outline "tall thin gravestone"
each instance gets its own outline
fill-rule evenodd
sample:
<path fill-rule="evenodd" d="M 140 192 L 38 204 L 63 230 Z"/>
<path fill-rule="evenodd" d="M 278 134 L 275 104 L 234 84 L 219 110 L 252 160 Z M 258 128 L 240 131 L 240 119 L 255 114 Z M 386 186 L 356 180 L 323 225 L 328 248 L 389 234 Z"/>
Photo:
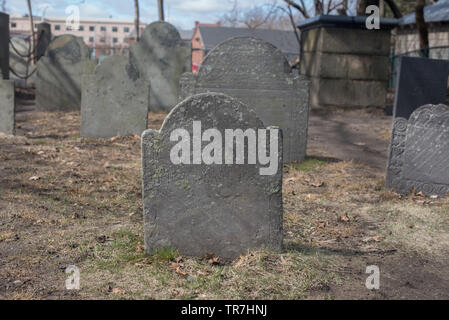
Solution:
<path fill-rule="evenodd" d="M 2 79 L 9 79 L 9 41 L 10 37 L 9 24 L 9 15 L 4 13 L 0 12 L 0 70 Z"/>
<path fill-rule="evenodd" d="M 393 114 L 393 124 L 386 180 L 386 187 L 404 192 L 410 192 L 410 190 L 406 191 L 407 187 L 397 187 L 404 184 L 401 176 L 407 129 L 410 116 L 420 107 L 424 105 L 445 103 L 449 72 L 449 62 L 447 61 L 423 58 L 405 57 L 401 57 L 398 69 L 398 78 L 396 86 L 396 96 Z"/>
<path fill-rule="evenodd" d="M 179 95 L 179 81 L 182 74 L 191 70 L 191 44 L 183 41 L 175 27 L 166 22 L 159 21 L 153 23 L 146 27 L 139 41 L 131 44 L 130 51 L 130 62 L 139 72 L 144 79 L 151 82 L 151 94 L 150 101 L 152 110 L 157 110 L 170 111 L 177 103 L 177 99 Z"/>
<path fill-rule="evenodd" d="M 81 38 L 76 37 L 72 35 L 64 35 L 55 38 L 48 47 L 45 56 L 41 58 L 37 64 L 36 87 L 36 104 L 38 109 L 49 111 L 59 110 L 63 111 L 80 110 L 81 104 L 81 79 L 84 74 L 91 74 L 95 67 L 95 62 L 89 59 L 89 49 Z"/>
<path fill-rule="evenodd" d="M 128 63 L 128 59 L 123 56 L 112 56 L 103 60 L 97 67 L 94 74 L 84 76 L 82 83 L 81 131 L 81 136 L 85 137 L 104 138 L 134 134 L 140 134 L 147 129 L 148 121 L 148 110 L 150 91 L 150 84 L 146 81 L 139 78 L 137 73 Z"/>
<path fill-rule="evenodd" d="M 249 250 L 265 247 L 277 250 L 282 247 L 282 140 L 281 131 L 277 128 L 264 129 L 264 125 L 252 110 L 234 98 L 219 93 L 208 93 L 193 96 L 176 106 L 166 119 L 160 131 L 146 130 L 142 136 L 144 218 L 145 246 L 148 253 L 164 247 L 176 248 L 183 255 L 204 257 L 208 253 L 227 259 L 232 259 Z M 270 164 L 262 159 L 270 153 Z M 254 158 L 259 155 L 259 162 Z"/>
<path fill-rule="evenodd" d="M 52 35 L 51 30 L 51 25 L 47 23 L 44 22 L 37 25 L 37 36 L 36 57 L 36 61 L 38 61 L 41 57 L 45 55 L 46 50 L 49 45 L 50 44 Z"/>
<path fill-rule="evenodd" d="M 278 126 L 283 130 L 284 144 L 284 163 L 299 162 L 304 160 L 306 153 L 309 106 L 309 81 L 303 75 L 295 76 L 288 62 L 282 52 L 271 44 L 262 40 L 246 37 L 238 37 L 224 41 L 216 47 L 207 55 L 202 64 L 197 75 L 190 73 L 184 74 L 180 82 L 181 90 L 180 100 L 197 93 L 216 92 L 227 94 L 240 100 L 255 110 L 260 119 L 268 126 Z"/>
<path fill-rule="evenodd" d="M 11 135 L 15 134 L 15 85 L 13 80 L 0 80 L 0 132 Z"/>

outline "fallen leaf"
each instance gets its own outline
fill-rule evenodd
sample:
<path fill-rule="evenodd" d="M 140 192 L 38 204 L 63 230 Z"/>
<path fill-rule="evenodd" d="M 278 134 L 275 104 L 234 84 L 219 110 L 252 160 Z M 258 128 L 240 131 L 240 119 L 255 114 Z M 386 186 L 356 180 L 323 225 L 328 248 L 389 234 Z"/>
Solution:
<path fill-rule="evenodd" d="M 114 294 L 124 295 L 126 292 L 124 289 L 116 288 L 115 287 L 112 291 L 113 295 Z"/>
<path fill-rule="evenodd" d="M 172 295 L 174 296 L 178 296 L 179 295 L 179 291 L 175 289 L 172 290 Z"/>
<path fill-rule="evenodd" d="M 140 253 L 141 252 L 143 252 L 144 248 L 144 247 L 140 241 L 139 241 L 136 246 L 136 251 Z"/>
<path fill-rule="evenodd" d="M 345 215 L 340 217 L 340 221 L 345 222 L 349 222 L 350 220 L 350 219 L 346 213 Z"/>
<path fill-rule="evenodd" d="M 220 259 L 219 257 L 215 257 L 211 259 L 210 258 L 208 262 L 210 263 L 208 264 L 215 265 L 219 265 L 220 263 Z"/>

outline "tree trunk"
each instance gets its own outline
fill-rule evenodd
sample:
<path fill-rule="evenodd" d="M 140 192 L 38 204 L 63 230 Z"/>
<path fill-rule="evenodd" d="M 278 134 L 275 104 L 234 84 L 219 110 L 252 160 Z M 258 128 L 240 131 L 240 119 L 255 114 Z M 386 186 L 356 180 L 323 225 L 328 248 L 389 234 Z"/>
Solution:
<path fill-rule="evenodd" d="M 35 37 L 34 26 L 33 15 L 32 11 L 31 0 L 27 0 L 28 9 L 29 13 L 29 19 L 31 31 L 30 51 L 31 52 L 33 52 L 35 48 Z M 33 63 L 33 60 L 30 56 L 31 63 Z"/>
<path fill-rule="evenodd" d="M 138 0 L 134 0 L 135 6 L 135 27 L 136 37 L 136 41 L 139 41 L 140 37 L 140 17 L 139 6 L 139 2 Z"/>
<path fill-rule="evenodd" d="M 164 1 L 162 0 L 158 0 L 159 17 L 160 22 L 161 21 L 165 21 L 164 8 Z"/>
<path fill-rule="evenodd" d="M 417 0 L 416 9 L 416 23 L 419 35 L 420 46 L 421 52 L 421 56 L 425 57 L 429 57 L 429 41 L 428 30 L 427 25 L 425 21 L 424 10 L 425 4 L 426 6 L 425 0 Z"/>
<path fill-rule="evenodd" d="M 324 11 L 323 2 L 320 0 L 316 0 L 314 1 L 315 5 L 315 15 L 319 15 L 324 13 Z"/>

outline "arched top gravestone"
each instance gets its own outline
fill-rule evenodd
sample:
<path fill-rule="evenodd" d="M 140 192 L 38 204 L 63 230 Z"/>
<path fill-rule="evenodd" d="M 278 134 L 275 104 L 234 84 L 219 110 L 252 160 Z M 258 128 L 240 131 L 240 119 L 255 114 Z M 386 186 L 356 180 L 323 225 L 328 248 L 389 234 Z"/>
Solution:
<path fill-rule="evenodd" d="M 131 44 L 130 51 L 130 62 L 139 72 L 143 78 L 151 82 L 151 96 L 150 101 L 152 110 L 157 110 L 170 111 L 177 104 L 177 100 L 179 93 L 179 80 L 182 74 L 191 70 L 191 43 L 183 42 L 176 28 L 167 22 L 155 22 L 146 27 L 139 41 Z"/>
<path fill-rule="evenodd" d="M 243 164 L 237 164 L 237 151 L 238 140 L 228 140 L 235 143 L 234 149 L 226 149 L 225 144 L 226 130 L 242 129 L 241 133 L 265 128 L 263 124 L 252 110 L 238 100 L 222 94 L 209 93 L 196 95 L 185 100 L 174 108 L 165 121 L 160 131 L 146 130 L 142 137 L 145 247 L 148 253 L 161 247 L 173 247 L 179 249 L 181 254 L 201 257 L 207 254 L 213 254 L 222 258 L 232 259 L 251 249 L 266 247 L 278 249 L 282 246 L 282 138 L 279 129 L 272 128 L 269 132 L 270 139 L 265 131 L 259 134 L 257 139 L 266 138 L 266 142 L 259 140 L 258 146 L 266 145 L 271 158 L 272 175 L 262 175 L 262 162 L 252 162 L 248 153 Z M 247 150 L 256 145 L 248 138 L 244 144 Z M 176 149 L 181 143 L 185 146 L 181 153 Z M 231 164 L 225 164 L 231 150 Z M 178 156 L 185 157 L 183 162 L 176 162 Z M 214 158 L 215 162 L 208 162 L 207 155 Z M 184 132 L 179 142 L 179 130 Z M 216 132 L 211 137 L 211 130 Z"/>
<path fill-rule="evenodd" d="M 75 110 L 79 110 L 81 105 L 81 79 L 84 74 L 92 73 L 95 67 L 95 62 L 89 59 L 89 49 L 81 38 L 76 37 L 72 35 L 62 35 L 54 39 L 49 45 L 46 51 L 45 56 L 40 59 L 37 65 L 36 86 L 36 100 L 37 108 L 41 110 L 61 110 L 66 111 Z"/>
<path fill-rule="evenodd" d="M 103 60 L 96 68 L 94 74 L 84 76 L 82 82 L 81 134 L 84 137 L 91 137 L 104 138 L 134 134 L 140 134 L 147 129 L 148 121 L 148 110 L 150 90 L 150 84 L 145 80 L 138 78 L 137 71 L 132 68 L 128 63 L 128 59 L 123 56 L 111 56 Z"/>
<path fill-rule="evenodd" d="M 252 108 L 267 126 L 273 125 L 278 126 L 283 130 L 284 142 L 284 162 L 300 162 L 304 160 L 306 151 L 309 104 L 309 80 L 301 75 L 294 75 L 287 60 L 281 51 L 266 41 L 249 37 L 237 37 L 226 40 L 214 48 L 205 58 L 197 74 L 187 73 L 182 76 L 180 83 L 181 90 L 180 101 L 194 94 L 208 92 L 217 92 L 227 94 L 240 100 Z"/>
<path fill-rule="evenodd" d="M 435 195 L 444 196 L 449 195 L 449 107 L 445 105 L 426 105 L 415 110 L 408 120 L 400 117 L 394 120 L 393 131 L 387 174 L 387 187 L 392 189 L 398 193 L 407 194 L 411 192 L 422 193 L 425 195 Z"/>

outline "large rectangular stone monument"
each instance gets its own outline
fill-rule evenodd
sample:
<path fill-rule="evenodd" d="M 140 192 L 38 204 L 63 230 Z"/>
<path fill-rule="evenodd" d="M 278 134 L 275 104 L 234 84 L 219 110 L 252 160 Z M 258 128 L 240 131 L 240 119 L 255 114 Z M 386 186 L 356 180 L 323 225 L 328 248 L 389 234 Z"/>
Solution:
<path fill-rule="evenodd" d="M 343 107 L 385 107 L 389 76 L 391 43 L 390 38 L 391 31 L 399 22 L 395 19 L 380 19 L 380 30 L 368 30 L 366 26 L 366 17 L 341 16 L 329 15 L 321 15 L 302 21 L 298 26 L 301 32 L 301 51 L 300 72 L 311 77 L 311 108 Z"/>
<path fill-rule="evenodd" d="M 42 57 L 37 64 L 36 85 L 36 105 L 39 110 L 52 111 L 65 111 L 80 110 L 81 106 L 81 79 L 84 74 L 91 74 L 97 64 L 89 59 L 89 49 L 82 39 L 71 35 L 63 35 L 55 38 L 47 48 L 46 55 Z"/>
<path fill-rule="evenodd" d="M 414 111 L 408 120 L 402 117 L 395 119 L 390 155 L 387 173 L 387 187 L 398 193 L 405 194 L 409 194 L 410 192 L 421 193 L 429 196 L 434 195 L 443 196 L 449 195 L 449 107 L 445 105 L 426 105 Z"/>
<path fill-rule="evenodd" d="M 449 72 L 449 61 L 414 57 L 410 57 L 404 56 L 399 59 L 399 63 L 397 69 L 397 76 L 395 102 L 393 112 L 395 118 L 401 117 L 408 120 L 411 114 L 418 108 L 427 104 L 440 104 L 445 103 L 447 91 Z"/>
<path fill-rule="evenodd" d="M 0 80 L 0 132 L 11 135 L 15 134 L 15 88 L 13 80 Z"/>
<path fill-rule="evenodd" d="M 9 15 L 4 13 L 0 12 L 0 74 L 0 79 L 9 79 L 9 41 L 10 37 L 9 24 Z"/>
<path fill-rule="evenodd" d="M 134 134 L 140 134 L 147 129 L 148 123 L 148 111 L 150 92 L 150 84 L 145 80 L 138 77 L 138 73 L 128 63 L 128 59 L 123 56 L 113 56 L 105 59 L 97 67 L 93 75 L 84 75 L 82 83 L 81 131 L 81 136 L 85 137 L 104 138 Z"/>
<path fill-rule="evenodd" d="M 131 44 L 130 51 L 130 62 L 139 72 L 142 77 L 151 83 L 150 107 L 152 111 L 170 111 L 177 103 L 177 99 L 179 95 L 179 81 L 182 74 L 191 71 L 191 44 L 183 41 L 175 27 L 166 22 L 159 21 L 153 23 L 146 27 L 139 41 Z"/>
<path fill-rule="evenodd" d="M 302 162 L 306 155 L 308 121 L 309 109 L 309 80 L 303 76 L 295 76 L 288 62 L 282 52 L 271 44 L 262 40 L 246 37 L 236 37 L 223 42 L 216 47 L 207 55 L 202 64 L 197 75 L 190 73 L 184 74 L 180 82 L 181 92 L 180 101 L 187 97 L 198 93 L 213 92 L 223 93 L 237 98 L 253 109 L 266 126 L 278 126 L 283 130 L 284 142 L 284 163 Z"/>
<path fill-rule="evenodd" d="M 215 93 L 207 93 L 190 97 L 175 107 L 166 119 L 160 131 L 148 130 L 142 134 L 143 189 L 145 246 L 147 254 L 164 247 L 177 248 L 182 255 L 203 257 L 208 254 L 214 255 L 226 259 L 232 259 L 252 249 L 265 248 L 279 250 L 282 246 L 282 136 L 281 129 L 273 127 L 266 129 L 255 113 L 245 105 L 232 97 Z"/>

